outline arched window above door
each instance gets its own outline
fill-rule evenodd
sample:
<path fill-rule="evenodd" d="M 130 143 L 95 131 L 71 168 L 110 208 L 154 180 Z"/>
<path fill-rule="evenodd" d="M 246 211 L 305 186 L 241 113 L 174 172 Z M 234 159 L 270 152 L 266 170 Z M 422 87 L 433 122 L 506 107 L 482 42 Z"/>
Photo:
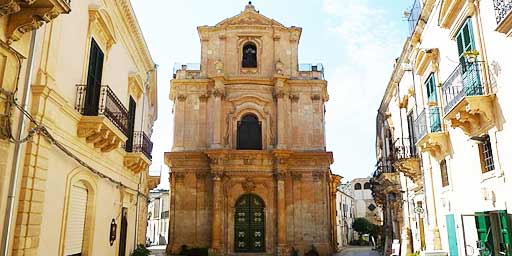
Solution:
<path fill-rule="evenodd" d="M 255 44 L 251 42 L 247 42 L 243 47 L 242 67 L 245 68 L 256 68 L 257 66 L 257 48 Z"/>
<path fill-rule="evenodd" d="M 261 124 L 257 116 L 252 114 L 248 114 L 240 118 L 242 119 L 238 122 L 237 129 L 237 149 L 246 150 L 262 150 L 262 135 Z"/>

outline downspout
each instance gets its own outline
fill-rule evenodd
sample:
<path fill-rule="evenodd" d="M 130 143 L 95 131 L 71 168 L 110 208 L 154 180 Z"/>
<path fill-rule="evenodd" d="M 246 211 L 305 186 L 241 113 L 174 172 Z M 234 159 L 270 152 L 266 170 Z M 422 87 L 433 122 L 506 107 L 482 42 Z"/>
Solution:
<path fill-rule="evenodd" d="M 21 166 L 23 144 L 18 140 L 21 140 L 23 131 L 26 129 L 26 125 L 24 117 L 22 113 L 20 113 L 16 127 L 16 138 L 14 150 L 13 161 L 11 168 L 11 175 L 9 185 L 9 190 L 7 206 L 4 224 L 1 251 L 2 249 L 1 256 L 8 256 L 9 252 L 9 243 L 11 235 L 13 231 L 13 222 L 15 211 L 14 207 L 17 191 L 18 180 L 22 171 Z M 31 34 L 30 48 L 29 53 L 22 95 L 22 108 L 27 111 L 30 99 L 29 94 L 31 89 L 33 68 L 34 64 L 35 46 L 36 42 L 37 30 L 34 30 Z"/>

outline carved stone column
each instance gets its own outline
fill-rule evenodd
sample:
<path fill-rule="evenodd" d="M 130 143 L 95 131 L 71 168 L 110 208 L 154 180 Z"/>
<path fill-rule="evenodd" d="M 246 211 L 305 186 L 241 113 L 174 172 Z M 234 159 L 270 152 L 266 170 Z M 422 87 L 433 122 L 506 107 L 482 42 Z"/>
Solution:
<path fill-rule="evenodd" d="M 275 163 L 276 176 L 277 184 L 277 228 L 278 232 L 277 237 L 278 242 L 277 255 L 288 255 L 286 241 L 286 212 L 285 189 L 285 180 L 286 174 L 288 167 L 288 159 L 291 153 L 287 151 L 282 151 L 274 151 Z"/>
<path fill-rule="evenodd" d="M 174 98 L 175 106 L 174 114 L 175 112 L 174 139 L 173 147 L 172 151 L 184 151 L 184 131 L 185 127 L 186 107 L 186 102 L 187 96 L 183 94 L 179 94 Z"/>
<path fill-rule="evenodd" d="M 331 227 L 331 240 L 332 246 L 334 251 L 337 251 L 337 241 L 338 235 L 336 213 L 336 205 L 337 189 L 341 182 L 342 177 L 338 175 L 335 175 L 331 174 L 330 177 L 330 205 Z"/>
<path fill-rule="evenodd" d="M 216 252 L 220 251 L 221 247 L 221 215 L 222 185 L 222 174 L 219 172 L 215 172 L 212 177 L 213 185 L 213 206 L 212 229 L 212 242 L 211 246 Z"/>
<path fill-rule="evenodd" d="M 213 190 L 212 203 L 212 218 L 211 239 L 212 237 L 211 248 L 216 252 L 221 252 L 222 240 L 222 202 L 223 198 L 222 187 L 222 180 L 224 169 L 225 152 L 220 151 L 211 151 L 207 153 L 210 160 L 210 167 L 212 175 Z"/>
<path fill-rule="evenodd" d="M 213 112 L 214 118 L 213 123 L 214 121 L 213 128 L 213 142 L 211 146 L 212 149 L 217 149 L 222 148 L 222 133 L 221 129 L 222 121 L 222 102 L 224 95 L 225 97 L 225 93 L 224 76 L 214 77 L 215 84 L 213 91 L 214 101 Z"/>
<path fill-rule="evenodd" d="M 277 149 L 284 149 L 287 147 L 286 134 L 286 123 L 288 111 L 287 112 L 286 98 L 285 98 L 288 94 L 288 89 L 286 83 L 287 77 L 280 75 L 274 75 L 274 94 L 277 99 Z"/>

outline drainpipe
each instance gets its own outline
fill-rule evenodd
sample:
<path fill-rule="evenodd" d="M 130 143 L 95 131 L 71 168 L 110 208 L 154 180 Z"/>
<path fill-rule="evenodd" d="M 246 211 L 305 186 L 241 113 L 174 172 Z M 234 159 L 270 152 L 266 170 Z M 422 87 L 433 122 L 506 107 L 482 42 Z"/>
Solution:
<path fill-rule="evenodd" d="M 15 135 L 17 141 L 15 141 L 13 161 L 11 168 L 11 175 L 9 185 L 8 199 L 6 212 L 3 230 L 3 234 L 1 248 L 1 256 L 8 256 L 9 252 L 9 241 L 14 228 L 13 222 L 14 218 L 15 210 L 14 208 L 16 201 L 17 188 L 18 180 L 22 171 L 21 164 L 23 148 L 22 143 L 18 141 L 21 140 L 23 132 L 26 128 L 25 119 L 23 113 L 20 113 L 17 123 Z M 34 60 L 37 30 L 34 30 L 31 35 L 30 47 L 22 95 L 22 108 L 27 111 L 30 99 L 29 94 L 31 89 L 32 79 L 32 75 Z"/>

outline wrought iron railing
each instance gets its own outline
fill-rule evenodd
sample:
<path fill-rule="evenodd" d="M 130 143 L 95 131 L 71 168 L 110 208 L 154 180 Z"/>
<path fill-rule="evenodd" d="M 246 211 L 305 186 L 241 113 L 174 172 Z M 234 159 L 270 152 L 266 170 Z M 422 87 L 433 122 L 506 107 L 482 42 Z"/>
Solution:
<path fill-rule="evenodd" d="M 445 114 L 449 113 L 464 97 L 471 96 L 484 95 L 485 91 L 482 74 L 482 68 L 485 62 L 464 62 L 459 64 L 445 82 L 442 87 L 443 100 L 445 104 L 444 109 Z"/>
<path fill-rule="evenodd" d="M 414 122 L 414 128 L 415 142 L 420 141 L 426 134 L 436 132 L 441 132 L 441 120 L 440 116 L 439 107 L 429 107 L 428 111 L 424 110 L 420 113 Z M 429 122 L 427 125 L 427 113 Z"/>
<path fill-rule="evenodd" d="M 497 24 L 499 24 L 511 13 L 512 9 L 512 0 L 493 0 L 494 4 L 495 11 Z"/>
<path fill-rule="evenodd" d="M 298 67 L 298 77 L 294 78 L 295 79 L 303 79 L 324 80 L 324 68 L 322 64 L 318 63 L 319 64 L 299 64 Z"/>
<path fill-rule="evenodd" d="M 393 143 L 393 147 L 394 159 L 392 160 L 399 160 L 417 157 L 417 151 L 414 140 L 410 138 L 399 138 Z"/>
<path fill-rule="evenodd" d="M 422 9 L 422 5 L 421 4 L 422 0 L 415 0 L 413 5 L 411 8 L 408 19 L 410 35 L 412 35 L 414 32 L 417 24 L 421 16 Z"/>
<path fill-rule="evenodd" d="M 396 172 L 396 171 L 392 164 L 392 159 L 388 158 L 382 158 L 377 162 L 376 167 L 377 167 L 373 174 L 373 177 L 378 177 L 380 174 L 385 173 L 392 173 Z"/>
<path fill-rule="evenodd" d="M 133 138 L 133 144 L 131 152 L 140 152 L 142 153 L 151 160 L 152 158 L 152 154 L 153 144 L 148 136 L 143 132 L 139 131 L 140 132 L 135 132 Z"/>
<path fill-rule="evenodd" d="M 127 110 L 111 89 L 106 85 L 100 86 L 99 99 L 97 98 L 98 106 L 86 106 L 87 92 L 87 85 L 77 85 L 77 89 L 76 102 L 75 108 L 80 114 L 88 116 L 104 116 L 110 120 L 123 134 L 128 135 L 128 117 Z"/>

